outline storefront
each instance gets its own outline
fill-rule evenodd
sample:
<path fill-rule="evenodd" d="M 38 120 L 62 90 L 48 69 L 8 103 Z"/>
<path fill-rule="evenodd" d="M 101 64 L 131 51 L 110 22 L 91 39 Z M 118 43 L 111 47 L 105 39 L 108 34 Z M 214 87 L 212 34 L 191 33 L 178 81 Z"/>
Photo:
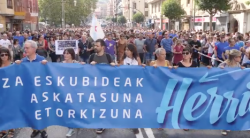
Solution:
<path fill-rule="evenodd" d="M 194 22 L 194 29 L 197 30 L 210 30 L 210 17 L 196 17 L 195 19 L 195 23 L 193 20 L 193 17 L 190 24 L 192 24 Z M 212 30 L 215 30 L 216 22 L 217 19 L 214 17 L 212 19 Z"/>
<path fill-rule="evenodd" d="M 164 30 L 168 30 L 168 19 L 162 19 L 162 29 Z M 161 28 L 160 24 L 161 20 L 159 19 L 155 20 L 154 21 L 154 29 L 160 29 Z"/>

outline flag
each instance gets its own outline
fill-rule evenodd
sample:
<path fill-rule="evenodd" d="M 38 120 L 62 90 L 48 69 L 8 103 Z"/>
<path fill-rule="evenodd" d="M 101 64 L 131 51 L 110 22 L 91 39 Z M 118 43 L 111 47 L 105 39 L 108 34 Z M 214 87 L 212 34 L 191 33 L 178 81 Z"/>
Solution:
<path fill-rule="evenodd" d="M 102 39 L 106 36 L 105 35 L 102 28 L 101 27 L 101 26 L 98 21 L 95 15 L 93 15 L 92 20 L 91 28 L 90 31 L 90 35 L 95 42 L 97 39 Z"/>

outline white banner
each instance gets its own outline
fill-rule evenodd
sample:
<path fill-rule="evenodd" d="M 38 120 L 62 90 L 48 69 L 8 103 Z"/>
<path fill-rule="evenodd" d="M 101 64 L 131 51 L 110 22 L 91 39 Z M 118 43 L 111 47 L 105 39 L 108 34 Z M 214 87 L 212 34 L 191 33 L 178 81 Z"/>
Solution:
<path fill-rule="evenodd" d="M 63 55 L 64 50 L 69 48 L 73 48 L 76 54 L 78 54 L 78 41 L 76 40 L 56 40 L 55 43 L 55 49 L 56 55 Z"/>

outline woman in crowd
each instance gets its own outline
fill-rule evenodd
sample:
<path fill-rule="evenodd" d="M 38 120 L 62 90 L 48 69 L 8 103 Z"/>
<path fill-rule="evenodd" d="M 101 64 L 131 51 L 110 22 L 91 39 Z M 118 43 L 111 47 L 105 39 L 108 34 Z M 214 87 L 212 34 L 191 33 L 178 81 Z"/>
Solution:
<path fill-rule="evenodd" d="M 121 63 L 120 65 L 139 65 L 139 58 L 136 48 L 133 44 L 128 44 L 125 49 L 125 54 L 124 58 Z"/>
<path fill-rule="evenodd" d="M 0 49 L 0 68 L 6 67 L 11 65 L 12 64 L 11 59 L 11 57 L 10 50 L 6 48 L 2 47 Z M 0 134 L 0 138 L 4 138 L 8 136 L 8 138 L 13 138 L 14 136 L 14 129 L 10 129 L 12 130 L 5 131 L 1 131 Z"/>
<path fill-rule="evenodd" d="M 173 49 L 173 55 L 174 53 L 173 58 L 173 65 L 176 65 L 182 60 L 183 56 L 182 58 L 182 53 L 184 46 L 182 44 L 182 40 L 178 39 L 176 42 L 176 44 Z"/>
<path fill-rule="evenodd" d="M 19 46 L 19 42 L 18 39 L 14 39 L 12 50 L 13 52 L 13 61 L 20 60 L 22 55 L 22 50 L 20 44 Z"/>
<path fill-rule="evenodd" d="M 213 41 L 213 37 L 208 37 L 207 40 L 207 42 L 203 49 L 205 52 L 205 54 L 206 52 L 208 56 L 211 57 L 212 57 L 214 48 Z M 211 59 L 209 57 L 208 61 L 208 65 L 212 65 Z"/>
<path fill-rule="evenodd" d="M 50 39 L 48 45 L 50 55 L 49 53 L 49 55 L 51 59 L 52 62 L 57 62 L 58 57 L 55 52 L 55 38 L 54 37 L 50 37 Z"/>
<path fill-rule="evenodd" d="M 179 68 L 180 67 L 198 67 L 197 63 L 196 62 L 192 60 L 192 49 L 188 48 L 184 48 L 182 52 L 183 57 L 182 61 L 181 61 L 177 64 Z"/>
<path fill-rule="evenodd" d="M 157 57 L 157 60 L 152 61 L 150 62 L 150 66 L 154 66 L 155 67 L 160 66 L 167 67 L 171 66 L 169 61 L 164 59 L 166 59 L 166 52 L 164 48 L 159 48 L 157 49 L 156 49 L 155 53 Z"/>
<path fill-rule="evenodd" d="M 229 50 L 228 55 L 226 56 L 228 56 L 227 60 L 220 64 L 219 66 L 220 68 L 231 67 L 241 67 L 240 63 L 241 61 L 242 56 L 241 55 L 242 53 L 238 50 L 234 49 L 230 49 L 232 50 Z"/>
<path fill-rule="evenodd" d="M 123 59 L 124 53 L 126 51 L 124 51 L 127 44 L 127 40 L 125 35 L 123 33 L 122 35 L 121 33 L 120 38 L 117 43 L 117 60 L 119 64 Z"/>
<path fill-rule="evenodd" d="M 46 43 L 43 35 L 39 36 L 39 39 L 37 43 L 38 48 L 37 49 L 37 54 L 46 58 L 47 57 L 47 53 L 45 49 L 45 45 Z"/>
<path fill-rule="evenodd" d="M 75 60 L 75 54 L 76 56 L 74 49 L 72 48 L 67 48 L 69 49 L 65 49 L 63 53 L 64 59 L 65 60 L 61 62 L 63 63 L 79 63 L 79 62 Z M 66 137 L 71 137 L 75 132 L 76 131 L 72 128 L 69 128 L 68 133 L 67 131 Z"/>
<path fill-rule="evenodd" d="M 241 67 L 240 63 L 241 61 L 242 55 L 240 54 L 242 54 L 239 50 L 233 49 L 229 51 L 227 60 L 221 63 L 218 67 L 222 68 L 222 69 L 230 67 L 239 67 L 243 68 L 245 67 Z M 228 132 L 231 132 L 228 130 L 222 130 L 221 133 L 222 135 L 226 136 Z"/>

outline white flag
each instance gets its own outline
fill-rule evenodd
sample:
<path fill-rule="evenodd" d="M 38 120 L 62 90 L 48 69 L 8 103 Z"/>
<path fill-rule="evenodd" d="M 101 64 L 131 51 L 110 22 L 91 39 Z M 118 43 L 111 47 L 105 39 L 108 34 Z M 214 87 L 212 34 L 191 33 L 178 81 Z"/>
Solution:
<path fill-rule="evenodd" d="M 97 39 L 102 39 L 106 36 L 105 35 L 96 17 L 95 18 L 95 14 L 94 16 L 93 14 L 91 27 L 90 31 L 90 35 L 95 42 Z"/>

